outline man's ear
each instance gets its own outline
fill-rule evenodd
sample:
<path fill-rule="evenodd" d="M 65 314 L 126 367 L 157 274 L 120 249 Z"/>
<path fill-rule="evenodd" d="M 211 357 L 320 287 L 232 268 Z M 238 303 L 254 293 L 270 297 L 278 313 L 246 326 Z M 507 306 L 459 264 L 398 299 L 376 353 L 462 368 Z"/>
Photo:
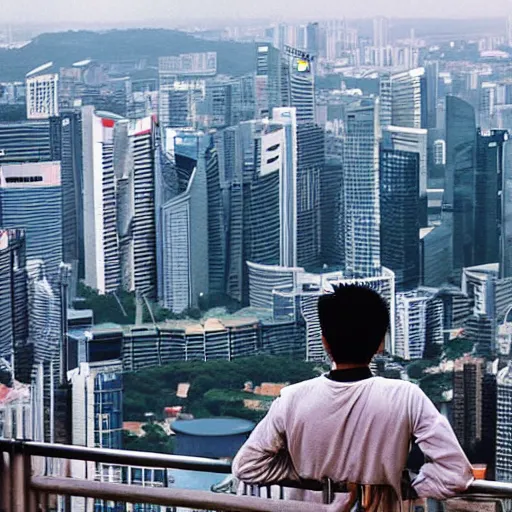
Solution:
<path fill-rule="evenodd" d="M 377 349 L 377 354 L 383 354 L 385 351 L 385 338 L 383 338 L 380 345 L 379 346 L 378 351 Z"/>

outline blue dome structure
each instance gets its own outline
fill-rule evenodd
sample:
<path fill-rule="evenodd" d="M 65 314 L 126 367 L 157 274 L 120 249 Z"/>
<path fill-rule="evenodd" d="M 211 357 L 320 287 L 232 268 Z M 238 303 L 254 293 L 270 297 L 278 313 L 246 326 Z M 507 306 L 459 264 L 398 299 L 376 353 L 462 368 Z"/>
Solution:
<path fill-rule="evenodd" d="M 251 433 L 255 426 L 253 422 L 244 419 L 224 418 L 211 418 L 188 420 L 176 420 L 171 427 L 176 435 L 176 443 L 175 454 L 180 455 L 213 458 L 233 458 Z"/>

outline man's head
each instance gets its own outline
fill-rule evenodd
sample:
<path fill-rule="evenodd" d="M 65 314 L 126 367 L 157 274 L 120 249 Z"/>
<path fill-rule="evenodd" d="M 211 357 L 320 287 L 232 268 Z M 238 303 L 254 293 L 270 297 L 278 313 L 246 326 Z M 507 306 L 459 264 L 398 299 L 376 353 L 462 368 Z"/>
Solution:
<path fill-rule="evenodd" d="M 384 339 L 389 326 L 389 314 L 387 305 L 378 293 L 367 287 L 352 285 L 336 287 L 334 293 L 321 296 L 318 302 L 318 312 L 325 347 L 335 363 L 361 364 L 368 364 L 377 352 Z"/>

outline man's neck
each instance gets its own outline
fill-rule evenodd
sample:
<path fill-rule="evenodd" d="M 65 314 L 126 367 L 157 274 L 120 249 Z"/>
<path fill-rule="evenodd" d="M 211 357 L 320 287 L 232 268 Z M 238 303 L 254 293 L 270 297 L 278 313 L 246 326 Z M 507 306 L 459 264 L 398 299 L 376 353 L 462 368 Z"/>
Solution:
<path fill-rule="evenodd" d="M 343 363 L 333 363 L 332 368 L 332 370 L 346 370 L 360 368 L 369 368 L 369 365 L 365 364 L 361 364 Z"/>

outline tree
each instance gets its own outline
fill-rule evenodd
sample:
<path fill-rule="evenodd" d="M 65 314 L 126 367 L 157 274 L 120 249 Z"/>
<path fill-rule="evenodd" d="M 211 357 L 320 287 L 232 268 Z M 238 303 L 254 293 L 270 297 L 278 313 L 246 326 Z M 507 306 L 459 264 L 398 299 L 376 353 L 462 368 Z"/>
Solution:
<path fill-rule="evenodd" d="M 129 450 L 150 452 L 157 453 L 173 453 L 174 449 L 174 441 L 172 437 L 167 435 L 162 427 L 156 423 L 147 423 L 141 427 L 145 435 L 139 437 L 127 431 L 123 431 L 123 444 L 125 449 Z"/>

